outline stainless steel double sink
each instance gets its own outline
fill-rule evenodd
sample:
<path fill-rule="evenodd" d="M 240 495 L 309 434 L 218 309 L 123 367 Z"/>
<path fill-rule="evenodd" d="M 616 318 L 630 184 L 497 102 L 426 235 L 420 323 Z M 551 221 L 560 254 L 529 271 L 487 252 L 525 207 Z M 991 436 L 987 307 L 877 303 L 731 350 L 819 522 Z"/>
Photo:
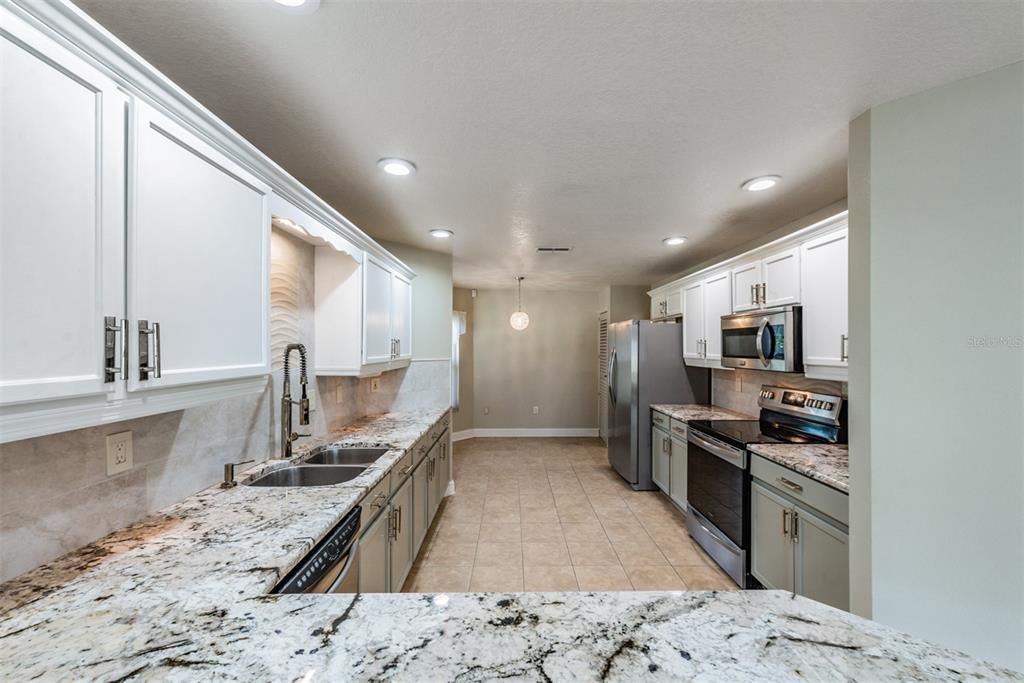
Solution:
<path fill-rule="evenodd" d="M 305 487 L 333 485 L 349 481 L 357 477 L 390 449 L 386 447 L 362 447 L 324 446 L 316 449 L 302 463 L 274 470 L 248 483 L 249 486 L 270 487 Z"/>

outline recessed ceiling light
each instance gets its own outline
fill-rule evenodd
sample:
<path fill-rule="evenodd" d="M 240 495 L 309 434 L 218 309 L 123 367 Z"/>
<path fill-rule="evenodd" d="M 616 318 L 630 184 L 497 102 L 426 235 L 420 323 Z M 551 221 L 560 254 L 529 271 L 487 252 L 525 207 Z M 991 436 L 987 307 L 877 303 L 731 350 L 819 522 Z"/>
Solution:
<path fill-rule="evenodd" d="M 672 246 L 676 246 L 684 244 L 687 240 L 687 237 L 683 236 L 672 236 L 664 239 L 663 242 L 665 245 Z"/>
<path fill-rule="evenodd" d="M 775 175 L 766 175 L 749 179 L 740 185 L 743 190 L 753 192 L 758 192 L 767 190 L 775 186 L 781 180 L 781 176 Z"/>
<path fill-rule="evenodd" d="M 430 233 L 434 238 L 446 239 L 451 237 L 454 235 L 453 231 L 447 229 L 441 228 L 430 229 Z"/>
<path fill-rule="evenodd" d="M 382 158 L 377 162 L 378 167 L 387 174 L 397 176 L 407 176 L 412 174 L 416 171 L 416 167 L 412 162 L 398 158 Z"/>

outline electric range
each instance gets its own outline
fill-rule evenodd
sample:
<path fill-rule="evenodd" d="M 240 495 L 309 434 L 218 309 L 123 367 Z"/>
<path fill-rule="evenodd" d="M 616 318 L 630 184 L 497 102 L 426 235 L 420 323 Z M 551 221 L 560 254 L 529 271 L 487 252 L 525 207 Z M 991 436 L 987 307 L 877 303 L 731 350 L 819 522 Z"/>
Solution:
<path fill-rule="evenodd" d="M 692 420 L 688 424 L 687 475 L 687 525 L 690 536 L 743 588 L 756 587 L 757 583 L 749 571 L 750 525 L 750 457 L 747 446 L 758 443 L 846 443 L 846 406 L 843 397 L 765 385 L 761 387 L 759 399 L 760 415 L 759 420 Z"/>

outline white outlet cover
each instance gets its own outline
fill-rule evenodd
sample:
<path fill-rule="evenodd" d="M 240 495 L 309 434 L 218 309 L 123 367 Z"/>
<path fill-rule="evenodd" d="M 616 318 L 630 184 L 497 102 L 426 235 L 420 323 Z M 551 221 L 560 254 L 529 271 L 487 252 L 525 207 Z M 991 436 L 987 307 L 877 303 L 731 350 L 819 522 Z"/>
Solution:
<path fill-rule="evenodd" d="M 487 415 L 491 412 L 490 411 L 489 407 L 484 407 L 483 409 L 483 413 L 486 415 Z"/>
<path fill-rule="evenodd" d="M 380 388 L 380 378 L 372 378 L 370 382 L 370 388 L 371 392 L 378 392 Z"/>
<path fill-rule="evenodd" d="M 132 435 L 131 431 L 127 431 L 106 436 L 107 466 L 107 475 L 109 476 L 133 469 L 133 458 Z"/>
<path fill-rule="evenodd" d="M 540 411 L 539 406 L 533 406 L 533 407 L 532 411 L 534 415 L 539 414 Z"/>

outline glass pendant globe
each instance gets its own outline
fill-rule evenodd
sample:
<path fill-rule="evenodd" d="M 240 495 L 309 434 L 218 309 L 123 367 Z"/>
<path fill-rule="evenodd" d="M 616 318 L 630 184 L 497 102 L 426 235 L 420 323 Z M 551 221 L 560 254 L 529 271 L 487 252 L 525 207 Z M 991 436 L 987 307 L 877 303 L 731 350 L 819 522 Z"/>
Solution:
<path fill-rule="evenodd" d="M 510 317 L 510 324 L 512 328 L 518 331 L 521 331 L 527 328 L 529 324 L 529 318 L 528 314 L 522 311 L 516 311 Z"/>

